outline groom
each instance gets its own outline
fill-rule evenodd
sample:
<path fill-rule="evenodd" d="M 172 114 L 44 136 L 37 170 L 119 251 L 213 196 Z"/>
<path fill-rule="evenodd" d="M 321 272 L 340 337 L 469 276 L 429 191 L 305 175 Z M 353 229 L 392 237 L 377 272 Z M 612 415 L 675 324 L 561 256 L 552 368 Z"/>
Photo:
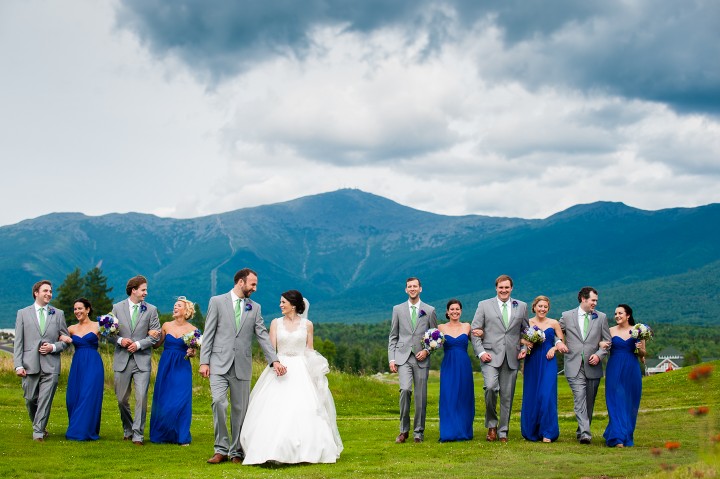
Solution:
<path fill-rule="evenodd" d="M 566 352 L 564 360 L 565 374 L 573 394 L 574 402 L 574 408 L 578 425 L 576 436 L 581 444 L 590 444 L 592 438 L 590 429 L 596 396 L 603 373 L 602 360 L 608 352 L 599 346 L 601 341 L 611 341 L 608 322 L 605 314 L 595 310 L 598 300 L 598 293 L 593 287 L 583 287 L 578 294 L 579 308 L 563 312 L 559 322 L 565 336 L 567 352 L 561 349 L 562 343 L 556 343 L 559 351 Z"/>
<path fill-rule="evenodd" d="M 57 387 L 60 370 L 60 354 L 68 345 L 58 339 L 61 334 L 69 336 L 63 311 L 50 306 L 49 303 L 52 298 L 52 286 L 49 280 L 43 280 L 34 284 L 32 289 L 34 304 L 17 311 L 14 346 L 14 365 L 17 376 L 22 377 L 22 384 L 26 405 L 33 428 L 33 439 L 38 442 L 43 442 L 48 435 L 46 428 L 54 395 Z"/>
<path fill-rule="evenodd" d="M 414 438 L 415 443 L 423 442 L 426 412 L 427 386 L 429 371 L 429 353 L 424 347 L 423 341 L 424 333 L 430 328 L 437 328 L 436 309 L 420 300 L 419 295 L 422 290 L 420 280 L 413 276 L 406 280 L 406 291 L 409 300 L 393 307 L 388 349 L 389 365 L 391 372 L 399 373 L 400 395 L 400 433 L 396 439 L 395 443 L 404 443 L 409 436 L 410 422 L 409 418 L 410 402 L 413 386 L 415 390 Z"/>
<path fill-rule="evenodd" d="M 471 325 L 473 332 L 472 343 L 475 352 L 482 362 L 481 368 L 484 381 L 486 411 L 485 416 L 485 425 L 488 429 L 486 440 L 491 441 L 498 439 L 505 444 L 508 440 L 508 430 L 519 364 L 519 360 L 525 358 L 526 350 L 520 341 L 523 332 L 528 326 L 527 303 L 510 298 L 514 282 L 509 275 L 500 275 L 495 282 L 497 296 L 480 302 L 479 303 Z M 500 417 L 498 422 L 497 403 L 498 392 L 500 397 Z M 482 339 L 476 335 L 476 330 L 483 330 Z"/>
<path fill-rule="evenodd" d="M 147 409 L 147 397 L 151 373 L 151 361 L 153 345 L 159 340 L 149 332 L 161 330 L 157 308 L 145 301 L 148 291 L 147 278 L 138 274 L 127 282 L 126 291 L 128 298 L 113 305 L 112 313 L 118 320 L 119 328 L 113 362 L 114 378 L 114 385 L 124 432 L 123 440 L 129 440 L 141 447 L 144 443 L 144 433 Z M 131 412 L 129 402 L 132 383 L 135 389 L 135 402 L 134 419 Z"/>
<path fill-rule="evenodd" d="M 228 455 L 233 463 L 241 463 L 244 455 L 240 442 L 240 434 L 249 400 L 252 371 L 252 337 L 255 335 L 268 363 L 272 365 L 277 376 L 285 375 L 286 368 L 279 362 L 263 321 L 260 304 L 250 301 L 250 295 L 257 290 L 258 277 L 256 273 L 247 267 L 238 271 L 234 277 L 234 287 L 227 294 L 211 297 L 208 307 L 201 351 L 199 373 L 206 378 L 210 378 L 215 441 L 214 454 L 207 462 L 213 464 L 228 461 Z M 228 390 L 230 393 L 232 442 L 230 442 L 227 425 Z"/>

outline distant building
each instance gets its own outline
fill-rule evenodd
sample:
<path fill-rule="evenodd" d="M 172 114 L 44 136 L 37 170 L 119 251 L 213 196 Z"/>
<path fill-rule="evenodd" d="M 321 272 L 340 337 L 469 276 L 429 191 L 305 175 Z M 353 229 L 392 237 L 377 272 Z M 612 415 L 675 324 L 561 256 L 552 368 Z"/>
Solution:
<path fill-rule="evenodd" d="M 659 353 L 657 358 L 646 358 L 646 374 L 648 375 L 667 372 L 683 367 L 684 357 L 681 352 L 674 348 L 670 347 L 663 350 Z"/>

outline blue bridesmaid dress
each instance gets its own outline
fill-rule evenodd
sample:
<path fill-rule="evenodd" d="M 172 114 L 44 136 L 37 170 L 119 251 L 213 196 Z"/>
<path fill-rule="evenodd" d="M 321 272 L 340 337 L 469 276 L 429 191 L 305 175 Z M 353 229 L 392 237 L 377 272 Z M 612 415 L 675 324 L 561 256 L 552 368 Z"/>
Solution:
<path fill-rule="evenodd" d="M 469 440 L 473 438 L 473 424 L 475 412 L 474 384 L 470 359 L 468 355 L 468 335 L 464 333 L 456 337 L 445 335 L 444 356 L 441 364 L 440 383 L 439 415 L 440 423 L 440 442 Z"/>
<path fill-rule="evenodd" d="M 99 440 L 104 384 L 104 370 L 102 360 L 98 352 L 98 336 L 91 332 L 83 336 L 72 335 L 73 344 L 75 348 L 68 379 L 66 398 L 66 405 L 69 421 L 66 437 L 69 440 Z"/>
<path fill-rule="evenodd" d="M 634 445 L 634 432 L 639 408 L 642 389 L 642 375 L 638 358 L 634 353 L 636 340 L 631 337 L 626 340 L 614 335 L 606 369 L 605 388 L 609 422 L 604 434 L 607 446 L 615 447 L 618 443 L 628 447 Z"/>
<path fill-rule="evenodd" d="M 556 358 L 548 360 L 546 354 L 555 344 L 555 330 L 550 327 L 544 330 L 545 340 L 541 346 L 535 345 L 531 353 L 524 359 L 523 382 L 523 392 L 521 412 L 521 433 L 524 438 L 531 441 L 540 441 L 544 438 L 554 441 L 559 437 L 559 430 L 557 406 L 557 376 L 558 372 Z"/>
<path fill-rule="evenodd" d="M 192 412 L 192 385 L 191 364 L 189 360 L 184 359 L 187 349 L 183 340 L 168 334 L 165 338 L 164 347 L 158 367 L 154 389 L 150 425 L 150 441 L 156 443 L 190 444 L 191 440 L 190 428 Z"/>

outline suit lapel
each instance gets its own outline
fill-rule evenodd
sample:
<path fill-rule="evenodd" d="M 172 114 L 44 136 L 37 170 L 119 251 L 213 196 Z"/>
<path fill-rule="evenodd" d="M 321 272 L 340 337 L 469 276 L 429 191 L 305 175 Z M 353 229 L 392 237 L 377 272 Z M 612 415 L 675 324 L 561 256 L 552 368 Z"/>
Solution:
<path fill-rule="evenodd" d="M 37 316 L 37 312 L 36 311 L 35 306 L 34 304 L 26 308 L 27 312 L 26 317 L 29 317 L 29 320 L 33 322 L 37 331 L 39 336 L 42 336 L 42 332 L 41 332 L 39 324 L 39 320 Z M 46 325 L 47 323 L 47 314 L 46 316 Z"/>
<path fill-rule="evenodd" d="M 581 342 L 585 343 L 585 339 L 583 336 L 582 331 L 579 325 L 579 317 L 577 307 L 572 313 L 572 321 L 573 325 L 572 326 L 576 332 L 577 335 Z"/>
<path fill-rule="evenodd" d="M 126 323 L 129 329 L 130 329 L 132 333 L 131 320 L 129 313 L 129 303 L 127 299 L 119 302 L 118 320 Z"/>
<path fill-rule="evenodd" d="M 238 330 L 236 335 L 238 335 L 241 329 L 242 330 L 245 326 L 246 322 L 248 322 L 251 316 L 253 315 L 254 309 L 252 309 L 248 311 L 247 308 L 248 304 L 251 304 L 249 298 L 245 298 L 245 303 L 241 316 L 240 326 Z M 234 315 L 234 310 L 233 313 Z"/>

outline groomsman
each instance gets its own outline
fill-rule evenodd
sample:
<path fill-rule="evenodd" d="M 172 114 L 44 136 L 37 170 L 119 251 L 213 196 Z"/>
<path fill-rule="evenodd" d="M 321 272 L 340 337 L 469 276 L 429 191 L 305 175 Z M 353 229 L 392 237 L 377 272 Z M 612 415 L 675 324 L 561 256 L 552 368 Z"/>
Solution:
<path fill-rule="evenodd" d="M 151 373 L 151 361 L 153 345 L 159 340 L 149 332 L 152 331 L 159 332 L 161 328 L 159 322 L 157 308 L 145 301 L 148 291 L 147 279 L 139 274 L 129 280 L 125 288 L 128 298 L 113 305 L 112 314 L 118 319 L 119 329 L 113 364 L 114 374 L 114 385 L 124 432 L 123 440 L 130 440 L 138 446 L 144 445 L 144 431 L 146 423 L 147 397 Z M 129 402 L 132 383 L 135 389 L 135 403 L 134 418 L 131 412 Z"/>
<path fill-rule="evenodd" d="M 562 313 L 560 324 L 565 335 L 566 347 L 561 342 L 557 345 L 560 352 L 566 353 L 564 360 L 565 374 L 573 394 L 574 402 L 574 409 L 578 425 L 576 436 L 581 444 L 590 444 L 592 437 L 590 429 L 596 396 L 603 373 L 602 360 L 608 352 L 599 346 L 601 341 L 611 341 L 608 322 L 605 314 L 595 310 L 598 300 L 598 293 L 593 287 L 583 287 L 578 294 L 579 307 Z"/>
<path fill-rule="evenodd" d="M 256 337 L 268 363 L 272 366 L 279 377 L 286 373 L 286 367 L 279 362 L 262 317 L 260 304 L 250 300 L 250 295 L 257 290 L 258 275 L 248 267 L 235 272 L 234 286 L 228 293 L 211 297 L 207 311 L 203 343 L 200 353 L 200 365 L 199 372 L 202 377 L 210 379 L 215 440 L 214 455 L 206 461 L 211 464 L 216 464 L 230 460 L 234 463 L 241 463 L 244 456 L 240 442 L 240 435 L 249 400 L 252 371 L 252 336 Z M 229 434 L 227 425 L 228 391 L 230 395 L 231 415 L 230 421 L 231 427 Z"/>
<path fill-rule="evenodd" d="M 389 366 L 392 373 L 399 373 L 400 397 L 399 403 L 400 411 L 400 433 L 394 442 L 403 444 L 409 436 L 410 421 L 409 416 L 411 396 L 414 385 L 415 412 L 414 417 L 414 442 L 419 443 L 424 440 L 427 392 L 427 384 L 429 373 L 429 353 L 424 347 L 423 338 L 426 331 L 431 328 L 438 328 L 435 308 L 421 301 L 419 296 L 422 291 L 420 280 L 413 276 L 406 280 L 406 291 L 409 300 L 393 307 L 388 349 Z"/>
<path fill-rule="evenodd" d="M 33 439 L 38 442 L 43 442 L 48 435 L 46 428 L 54 395 L 57 387 L 61 361 L 60 354 L 68 345 L 58 339 L 61 334 L 69 335 L 63 311 L 48 305 L 52 297 L 52 286 L 50 281 L 44 279 L 34 284 L 32 289 L 34 304 L 17 311 L 14 346 L 14 366 L 17 375 L 22 378 L 22 384 L 26 405 L 33 428 Z"/>
<path fill-rule="evenodd" d="M 520 344 L 522 333 L 528 326 L 527 304 L 512 298 L 513 280 L 509 275 L 500 275 L 495 282 L 497 296 L 480 302 L 479 303 L 471 325 L 473 332 L 472 340 L 474 351 L 482 362 L 481 369 L 484 380 L 485 402 L 486 407 L 485 418 L 485 425 L 488 429 L 486 440 L 491 441 L 499 440 L 504 443 L 508 441 L 508 430 L 520 360 L 526 356 L 526 348 Z M 498 421 L 497 408 L 498 392 L 500 397 L 500 416 Z M 482 339 L 478 336 L 482 329 Z"/>

